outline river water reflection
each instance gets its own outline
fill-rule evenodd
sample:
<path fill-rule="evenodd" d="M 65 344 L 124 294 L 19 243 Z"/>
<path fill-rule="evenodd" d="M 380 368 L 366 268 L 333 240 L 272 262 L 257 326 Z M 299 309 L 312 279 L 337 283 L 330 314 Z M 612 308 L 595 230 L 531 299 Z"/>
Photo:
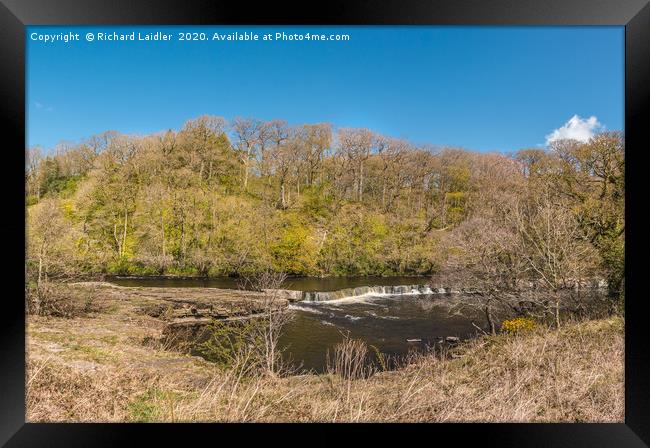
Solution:
<path fill-rule="evenodd" d="M 328 277 L 324 278 L 314 277 L 288 277 L 281 287 L 285 289 L 308 291 L 332 291 L 363 286 L 372 286 L 376 285 L 387 286 L 426 284 L 431 280 L 427 277 L 421 276 L 399 276 L 389 277 L 367 276 L 365 277 Z M 238 289 L 242 279 L 231 277 L 197 278 L 137 277 L 111 277 L 107 280 L 120 286 L 137 287 L 205 287 L 232 289 Z"/>

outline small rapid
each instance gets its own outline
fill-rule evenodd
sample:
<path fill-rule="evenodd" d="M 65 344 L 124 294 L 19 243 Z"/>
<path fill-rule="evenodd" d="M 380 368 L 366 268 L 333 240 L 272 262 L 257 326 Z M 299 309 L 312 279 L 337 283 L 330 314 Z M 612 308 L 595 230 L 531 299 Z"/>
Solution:
<path fill-rule="evenodd" d="M 363 286 L 352 288 L 348 288 L 332 291 L 307 291 L 285 290 L 278 290 L 279 293 L 293 301 L 308 302 L 335 302 L 348 301 L 351 299 L 408 295 L 427 295 L 456 293 L 448 288 L 438 288 L 432 289 L 430 285 L 406 285 L 384 286 Z"/>
<path fill-rule="evenodd" d="M 481 316 L 450 314 L 449 307 L 461 296 L 454 294 L 440 294 L 424 286 L 420 288 L 402 287 L 396 288 L 397 294 L 389 294 L 390 288 L 356 288 L 359 295 L 350 297 L 348 292 L 335 291 L 324 300 L 310 300 L 290 303 L 289 308 L 295 312 L 294 317 L 283 330 L 280 342 L 292 364 L 305 370 L 326 371 L 327 355 L 345 335 L 362 340 L 388 356 L 402 356 L 413 350 L 426 350 L 449 336 L 463 339 L 474 336 L 478 330 L 471 324 L 473 320 L 481 324 Z"/>

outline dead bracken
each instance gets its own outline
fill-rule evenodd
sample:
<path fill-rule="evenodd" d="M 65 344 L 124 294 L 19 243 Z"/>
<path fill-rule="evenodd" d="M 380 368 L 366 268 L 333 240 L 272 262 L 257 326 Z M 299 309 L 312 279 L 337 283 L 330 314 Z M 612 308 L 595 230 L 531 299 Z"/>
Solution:
<path fill-rule="evenodd" d="M 371 355 L 372 351 L 359 342 L 352 348 L 342 346 L 330 373 L 319 375 L 277 375 L 239 376 L 243 365 L 224 370 L 200 358 L 172 350 L 159 343 L 166 321 L 142 312 L 143 307 L 155 299 L 150 293 L 125 294 L 130 288 L 99 287 L 95 298 L 99 311 L 76 317 L 28 316 L 27 420 L 31 422 L 60 421 L 97 422 L 137 421 L 325 421 L 402 421 L 461 422 L 466 421 L 623 422 L 623 319 L 618 317 L 566 324 L 560 329 L 533 328 L 523 333 L 484 337 L 460 343 L 450 357 L 416 356 L 396 370 L 369 374 L 357 362 L 359 353 Z"/>

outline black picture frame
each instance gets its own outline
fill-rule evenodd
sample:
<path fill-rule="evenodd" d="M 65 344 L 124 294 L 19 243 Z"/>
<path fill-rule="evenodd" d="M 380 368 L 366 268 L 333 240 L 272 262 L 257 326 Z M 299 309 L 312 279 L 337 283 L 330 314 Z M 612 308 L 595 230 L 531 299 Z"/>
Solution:
<path fill-rule="evenodd" d="M 475 439 L 483 446 L 641 447 L 650 445 L 650 355 L 645 319 L 643 257 L 648 246 L 642 216 L 648 199 L 643 193 L 645 163 L 648 151 L 647 130 L 650 124 L 647 102 L 650 97 L 650 6 L 646 0 L 507 0 L 489 1 L 473 0 L 329 1 L 308 12 L 308 6 L 286 5 L 270 2 L 253 5 L 247 2 L 161 0 L 157 1 L 41 0 L 0 0 L 0 44 L 1 50 L 0 113 L 5 124 L 3 158 L 12 162 L 2 172 L 4 217 L 0 221 L 0 234 L 6 262 L 0 331 L 0 443 L 9 446 L 110 446 L 131 444 L 137 434 L 168 441 L 173 437 L 217 437 L 225 443 L 225 433 L 251 430 L 241 425 L 171 425 L 45 424 L 25 423 L 25 327 L 24 304 L 19 297 L 24 291 L 24 266 L 17 263 L 25 248 L 24 158 L 25 132 L 25 25 L 165 24 L 344 24 L 447 25 L 625 25 L 625 129 L 627 169 L 626 176 L 626 305 L 625 424 L 453 424 L 421 425 L 374 425 L 367 433 L 381 434 L 397 432 L 411 440 L 417 435 L 431 441 Z M 297 431 L 297 426 L 259 425 L 270 437 L 282 430 Z M 337 430 L 339 425 L 311 425 L 307 428 L 319 432 Z"/>

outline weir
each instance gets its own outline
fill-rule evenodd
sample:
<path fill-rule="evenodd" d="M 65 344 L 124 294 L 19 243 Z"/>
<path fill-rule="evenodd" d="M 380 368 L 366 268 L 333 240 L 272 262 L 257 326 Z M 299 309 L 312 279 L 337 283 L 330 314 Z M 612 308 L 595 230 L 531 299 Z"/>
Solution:
<path fill-rule="evenodd" d="M 296 301 L 319 302 L 344 299 L 368 295 L 405 295 L 428 294 L 443 294 L 455 292 L 448 288 L 436 288 L 432 289 L 429 285 L 399 285 L 395 286 L 364 286 L 324 292 L 311 291 L 277 290 L 280 295 L 291 301 Z"/>

